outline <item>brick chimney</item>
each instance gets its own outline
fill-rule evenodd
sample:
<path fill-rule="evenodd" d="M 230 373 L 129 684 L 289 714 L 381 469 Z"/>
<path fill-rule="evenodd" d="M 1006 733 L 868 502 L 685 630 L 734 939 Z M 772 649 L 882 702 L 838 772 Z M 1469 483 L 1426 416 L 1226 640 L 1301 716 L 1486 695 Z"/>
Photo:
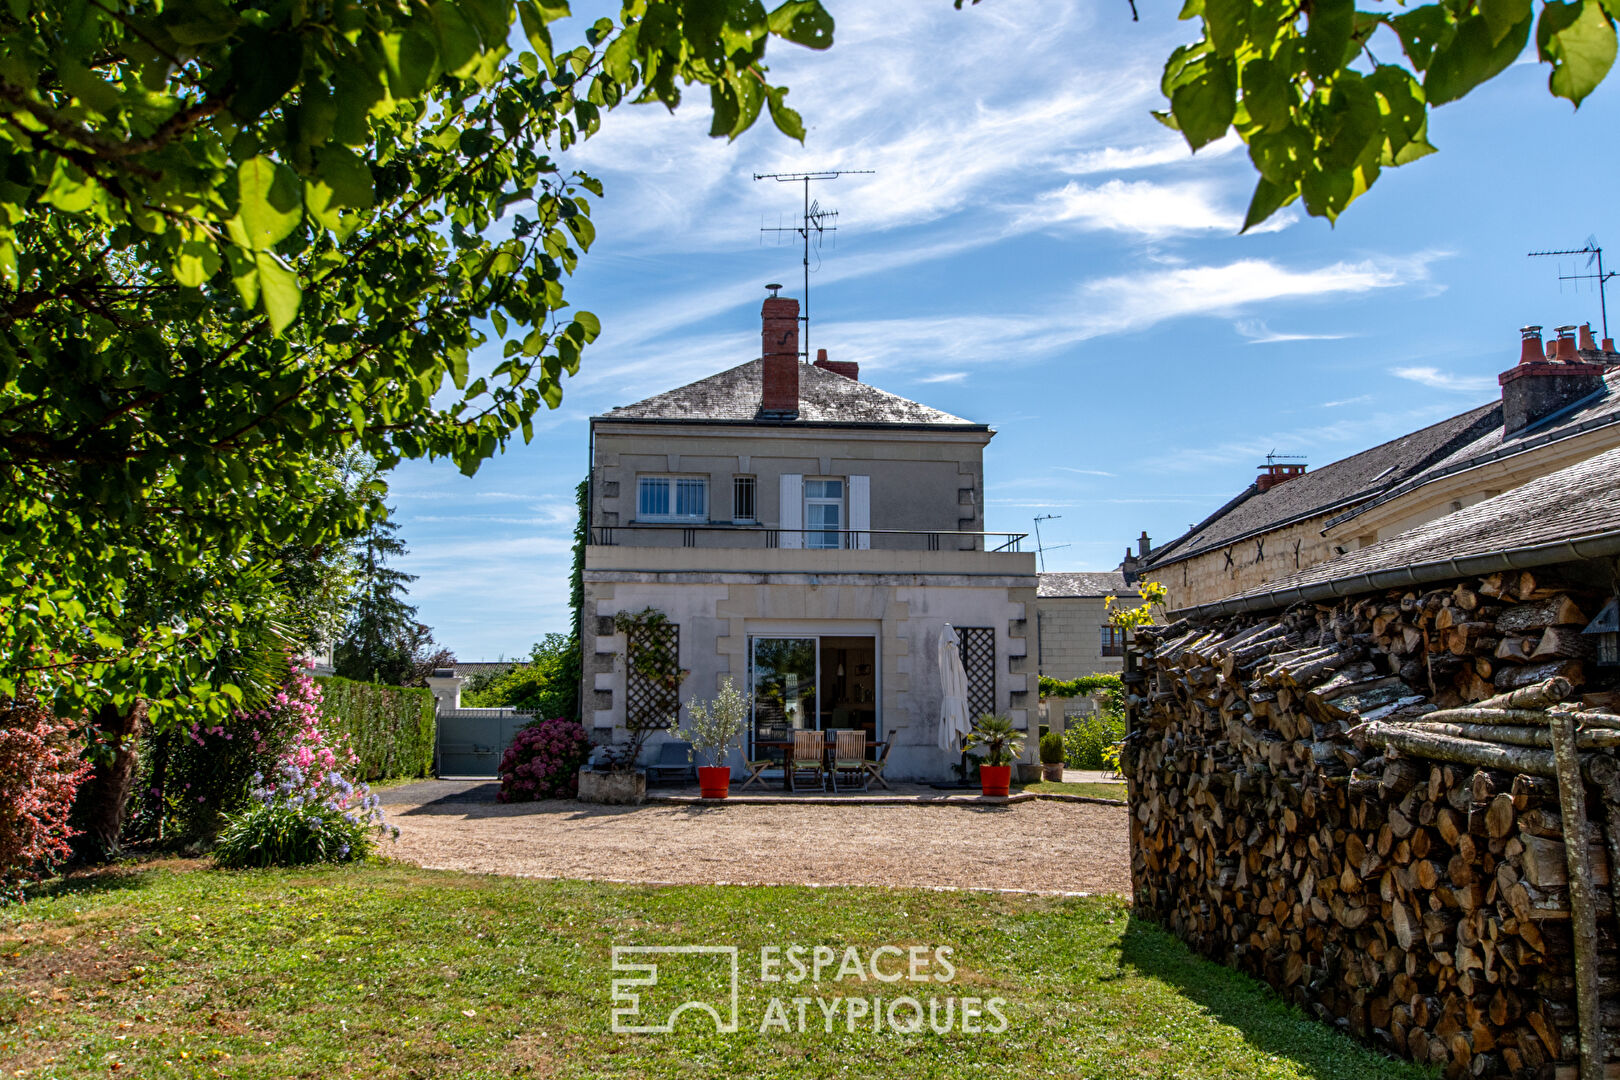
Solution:
<path fill-rule="evenodd" d="M 796 299 L 778 297 L 779 285 L 768 285 L 772 295 L 765 299 L 762 308 L 762 414 L 781 419 L 795 419 L 799 411 L 799 303 Z"/>
<path fill-rule="evenodd" d="M 1543 351 L 1540 325 L 1521 328 L 1521 357 L 1519 363 L 1499 376 L 1502 398 L 1504 436 L 1511 436 L 1569 405 L 1604 389 L 1604 364 L 1585 361 L 1577 355 L 1576 326 L 1556 327 L 1557 338 Z"/>
<path fill-rule="evenodd" d="M 1264 493 L 1288 480 L 1303 474 L 1306 470 L 1305 463 L 1268 462 L 1268 464 L 1257 467 L 1262 471 L 1255 482 L 1259 493 Z"/>
<path fill-rule="evenodd" d="M 859 382 L 859 364 L 854 362 L 830 361 L 827 357 L 827 352 L 825 348 L 817 349 L 817 357 L 814 366 L 855 381 Z"/>

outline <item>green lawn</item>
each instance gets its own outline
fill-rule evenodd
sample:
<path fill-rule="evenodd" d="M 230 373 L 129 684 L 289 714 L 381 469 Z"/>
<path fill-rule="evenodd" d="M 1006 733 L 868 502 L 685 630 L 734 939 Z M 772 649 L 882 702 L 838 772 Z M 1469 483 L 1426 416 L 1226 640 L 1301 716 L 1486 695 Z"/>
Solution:
<path fill-rule="evenodd" d="M 1248 978 L 1194 958 L 1168 934 L 1132 918 L 1124 901 L 867 889 L 647 887 L 474 876 L 398 865 L 231 874 L 170 864 L 49 889 L 24 907 L 0 910 L 0 1060 L 6 1076 L 35 1077 L 543 1077 L 1053 1077 L 1416 1078 L 1429 1074 L 1382 1059 L 1296 1012 Z M 611 946 L 716 943 L 741 947 L 741 1030 L 718 1035 L 706 1017 L 683 1016 L 674 1034 L 615 1035 L 610 1031 Z M 770 999 L 800 997 L 902 995 L 1004 998 L 1005 1033 L 874 1033 L 864 1017 L 849 1033 L 847 1005 L 829 1035 L 819 1005 L 809 1004 L 807 1031 L 758 1030 Z M 796 944 L 834 947 L 950 946 L 957 974 L 948 984 L 835 981 L 830 967 L 817 985 L 760 982 L 759 947 Z M 712 985 L 696 968 L 669 961 L 660 986 L 646 989 L 647 1012 L 669 1008 L 682 992 Z"/>
<path fill-rule="evenodd" d="M 1039 781 L 1022 785 L 1016 785 L 1019 791 L 1039 793 L 1055 793 L 1068 794 L 1125 801 L 1127 792 L 1125 783 L 1083 782 L 1079 783 Z"/>

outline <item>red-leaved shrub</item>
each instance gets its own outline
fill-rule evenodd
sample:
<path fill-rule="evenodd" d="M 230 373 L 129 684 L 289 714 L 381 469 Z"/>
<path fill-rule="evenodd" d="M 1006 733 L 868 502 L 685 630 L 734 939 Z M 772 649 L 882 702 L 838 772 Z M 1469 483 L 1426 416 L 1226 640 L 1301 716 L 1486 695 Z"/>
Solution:
<path fill-rule="evenodd" d="M 31 702 L 0 699 L 0 899 L 16 898 L 23 882 L 44 875 L 71 854 L 69 839 L 78 833 L 68 826 L 68 818 L 79 784 L 92 769 L 82 760 L 66 726 Z"/>
<path fill-rule="evenodd" d="M 589 755 L 590 743 L 582 726 L 576 720 L 550 719 L 520 729 L 503 756 L 499 769 L 501 787 L 498 798 L 503 802 L 572 797 L 577 793 L 578 771 Z"/>

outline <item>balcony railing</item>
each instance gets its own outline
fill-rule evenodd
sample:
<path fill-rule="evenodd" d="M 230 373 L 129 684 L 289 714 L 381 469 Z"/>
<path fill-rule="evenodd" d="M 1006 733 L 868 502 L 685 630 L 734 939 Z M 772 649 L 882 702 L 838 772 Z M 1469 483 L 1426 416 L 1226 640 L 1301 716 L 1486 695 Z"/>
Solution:
<path fill-rule="evenodd" d="M 624 526 L 592 526 L 591 543 L 606 546 L 650 546 L 698 548 L 783 548 L 782 537 L 793 535 L 800 537 L 797 547 L 810 550 L 982 550 L 996 552 L 1019 552 L 1026 533 L 947 530 L 837 529 L 785 529 L 753 525 L 636 524 Z M 964 540 L 971 541 L 971 546 L 962 546 Z"/>

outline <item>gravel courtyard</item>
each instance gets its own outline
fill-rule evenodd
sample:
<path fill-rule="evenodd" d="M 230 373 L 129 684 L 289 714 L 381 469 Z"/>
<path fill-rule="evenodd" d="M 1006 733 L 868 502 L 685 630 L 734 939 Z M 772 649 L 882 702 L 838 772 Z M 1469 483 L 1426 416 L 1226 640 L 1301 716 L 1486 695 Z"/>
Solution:
<path fill-rule="evenodd" d="M 1122 807 L 1041 800 L 1001 806 L 759 804 L 604 806 L 565 801 L 505 805 L 492 801 L 494 786 L 437 781 L 385 791 L 385 811 L 402 832 L 397 844 L 385 844 L 386 855 L 427 867 L 540 877 L 563 877 L 655 883 L 819 884 L 1012 889 L 1051 892 L 1129 893 L 1127 811 Z"/>

